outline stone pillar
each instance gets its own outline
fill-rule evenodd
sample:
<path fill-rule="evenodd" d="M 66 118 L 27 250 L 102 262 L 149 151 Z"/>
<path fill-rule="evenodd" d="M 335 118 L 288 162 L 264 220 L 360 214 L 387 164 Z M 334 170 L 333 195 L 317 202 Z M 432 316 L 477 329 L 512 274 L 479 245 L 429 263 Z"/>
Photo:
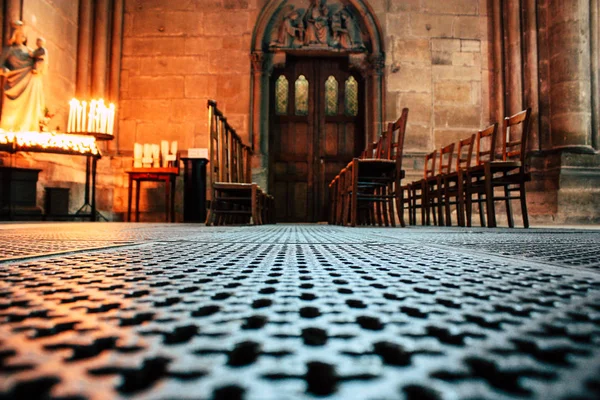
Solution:
<path fill-rule="evenodd" d="M 107 94 L 107 78 L 108 56 L 108 37 L 110 21 L 109 20 L 109 0 L 96 0 L 94 12 L 94 29 L 92 55 L 93 55 L 92 64 L 92 96 L 95 98 L 104 98 Z"/>
<path fill-rule="evenodd" d="M 591 55 L 592 59 L 591 63 L 592 77 L 592 141 L 592 145 L 595 150 L 600 150 L 600 0 L 591 0 L 590 22 L 591 42 Z"/>
<path fill-rule="evenodd" d="M 249 140 L 253 148 L 255 163 L 253 163 L 253 180 L 268 191 L 269 181 L 268 172 L 269 148 L 269 123 L 268 118 L 269 108 L 268 99 L 270 80 L 270 63 L 266 54 L 258 51 L 251 54 L 251 60 L 252 72 L 250 88 L 250 92 L 252 95 L 252 101 L 250 105 L 250 118 L 249 125 L 251 128 L 251 136 Z"/>
<path fill-rule="evenodd" d="M 6 46 L 7 42 L 10 38 L 12 34 L 12 24 L 16 21 L 20 21 L 22 17 L 22 0 L 4 0 L 4 9 L 5 11 L 3 15 L 3 40 L 2 47 Z"/>
<path fill-rule="evenodd" d="M 539 115 L 539 139 L 541 150 L 551 149 L 550 122 L 550 52 L 548 40 L 549 23 L 548 8 L 548 0 L 544 0 L 537 3 L 537 45 L 538 67 L 538 73 L 539 107 L 538 111 Z"/>
<path fill-rule="evenodd" d="M 530 134 L 527 147 L 531 150 L 537 150 L 541 149 L 541 145 L 539 133 L 539 83 L 537 31 L 537 19 L 536 0 L 523 0 L 523 24 L 523 66 L 524 106 L 532 109 Z"/>
<path fill-rule="evenodd" d="M 505 18 L 504 24 L 504 48 L 506 57 L 505 62 L 505 76 L 506 116 L 512 115 L 523 110 L 523 83 L 522 52 L 521 47 L 522 43 L 520 9 L 520 0 L 505 0 L 503 5 Z"/>
<path fill-rule="evenodd" d="M 383 120 L 384 98 L 385 92 L 384 88 L 385 66 L 385 57 L 381 54 L 375 54 L 370 57 L 371 69 L 369 75 L 369 79 L 367 83 L 367 87 L 371 94 L 372 104 L 369 104 L 367 111 L 371 113 L 371 115 L 367 114 L 367 119 L 371 123 L 367 125 L 367 143 L 374 140 L 374 138 L 379 136 L 383 129 Z"/>
<path fill-rule="evenodd" d="M 92 0 L 80 0 L 79 7 L 79 20 L 77 54 L 76 89 L 76 96 L 81 99 L 88 99 L 90 96 L 90 82 L 91 48 L 92 16 Z"/>
<path fill-rule="evenodd" d="M 122 51 L 123 37 L 124 7 L 124 0 L 114 0 L 113 5 L 113 19 L 111 41 L 110 64 L 110 72 L 108 96 L 110 102 L 118 104 L 120 92 Z M 119 147 L 118 123 L 115 123 L 115 140 L 114 145 L 118 153 Z M 115 120 L 118 121 L 119 108 L 117 106 Z"/>
<path fill-rule="evenodd" d="M 592 150 L 592 115 L 590 37 L 590 0 L 573 0 L 567 1 L 549 0 L 549 27 L 551 116 L 550 114 L 552 146 L 555 149 Z"/>
<path fill-rule="evenodd" d="M 503 52 L 504 42 L 503 23 L 502 6 L 500 1 L 492 1 L 493 29 L 493 49 L 494 71 L 494 88 L 495 116 L 495 121 L 501 121 L 505 115 L 504 72 L 504 50 Z"/>

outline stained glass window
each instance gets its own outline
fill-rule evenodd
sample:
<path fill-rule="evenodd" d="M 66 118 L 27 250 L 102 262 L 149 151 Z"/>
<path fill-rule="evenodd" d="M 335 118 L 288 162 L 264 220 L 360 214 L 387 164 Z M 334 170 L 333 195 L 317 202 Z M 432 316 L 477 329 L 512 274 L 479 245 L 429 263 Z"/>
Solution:
<path fill-rule="evenodd" d="M 353 116 L 358 116 L 358 83 L 355 78 L 351 76 L 346 80 L 345 85 L 345 109 L 346 115 Z"/>
<path fill-rule="evenodd" d="M 329 76 L 325 83 L 325 110 L 327 116 L 333 116 L 337 115 L 338 107 L 338 83 L 334 76 Z"/>
<path fill-rule="evenodd" d="M 309 83 L 304 75 L 300 75 L 295 83 L 295 114 L 305 116 L 303 115 L 308 115 L 308 107 L 309 87 Z"/>
<path fill-rule="evenodd" d="M 286 115 L 288 108 L 288 98 L 289 86 L 288 81 L 284 75 L 281 75 L 276 82 L 275 94 L 276 112 L 277 115 Z"/>

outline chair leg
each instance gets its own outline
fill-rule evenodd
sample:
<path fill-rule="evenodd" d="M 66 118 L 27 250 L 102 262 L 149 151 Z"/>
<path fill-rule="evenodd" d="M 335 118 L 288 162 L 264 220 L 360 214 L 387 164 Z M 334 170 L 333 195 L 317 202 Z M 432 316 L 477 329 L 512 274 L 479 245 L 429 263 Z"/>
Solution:
<path fill-rule="evenodd" d="M 490 169 L 486 167 L 485 172 L 485 188 L 486 206 L 487 220 L 489 228 L 496 228 L 495 204 L 494 191 L 494 187 L 492 182 L 493 176 Z"/>
<path fill-rule="evenodd" d="M 351 200 L 351 227 L 355 227 L 357 222 L 358 202 L 358 164 L 356 159 L 355 159 L 352 166 L 351 189 L 352 187 Z"/>
<path fill-rule="evenodd" d="M 386 201 L 388 205 L 388 217 L 390 221 L 390 223 L 392 227 L 396 227 L 396 223 L 395 218 L 394 209 L 393 184 L 390 184 L 389 186 L 385 188 Z"/>
<path fill-rule="evenodd" d="M 395 197 L 396 203 L 396 209 L 399 221 L 400 221 L 401 227 L 405 227 L 406 226 L 405 222 L 404 213 L 404 191 L 400 186 L 399 182 L 397 182 L 396 185 Z"/>
<path fill-rule="evenodd" d="M 529 223 L 527 207 L 526 196 L 525 187 L 525 183 L 521 182 L 519 185 L 520 199 L 522 214 L 524 228 L 529 228 Z"/>
<path fill-rule="evenodd" d="M 508 226 L 511 228 L 514 228 L 514 220 L 512 210 L 510 195 L 510 191 L 508 185 L 504 185 L 505 204 L 508 222 Z"/>

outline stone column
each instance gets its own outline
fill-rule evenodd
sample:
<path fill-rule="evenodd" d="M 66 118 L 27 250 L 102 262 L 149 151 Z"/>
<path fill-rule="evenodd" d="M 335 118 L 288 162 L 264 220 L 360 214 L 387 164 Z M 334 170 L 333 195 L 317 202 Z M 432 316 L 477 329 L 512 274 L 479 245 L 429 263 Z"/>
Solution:
<path fill-rule="evenodd" d="M 592 76 L 592 130 L 593 134 L 592 139 L 592 145 L 596 150 L 600 150 L 600 0 L 591 0 L 591 7 L 590 18 L 591 24 L 590 28 L 591 36 L 591 54 L 592 60 L 591 64 Z"/>
<path fill-rule="evenodd" d="M 523 80 L 522 57 L 522 43 L 520 9 L 520 0 L 504 0 L 504 13 L 505 17 L 504 24 L 504 48 L 506 57 L 505 64 L 505 78 L 506 112 L 506 116 L 512 115 L 523 110 Z"/>
<path fill-rule="evenodd" d="M 123 38 L 124 6 L 124 0 L 114 0 L 113 5 L 113 19 L 111 40 L 110 69 L 109 87 L 108 94 L 109 101 L 118 105 L 118 102 L 120 93 L 121 71 L 122 48 Z M 119 108 L 117 106 L 115 118 L 115 140 L 114 145 L 118 153 L 119 150 L 118 119 Z"/>
<path fill-rule="evenodd" d="M 262 52 L 256 51 L 251 54 L 252 77 L 251 78 L 250 93 L 253 94 L 250 106 L 250 118 L 251 136 L 249 140 L 253 148 L 255 163 L 253 163 L 253 181 L 255 181 L 268 191 L 269 182 L 268 171 L 269 149 L 269 122 L 267 116 L 269 115 L 270 71 L 271 67 L 269 57 Z"/>
<path fill-rule="evenodd" d="M 81 99 L 88 99 L 90 96 L 90 78 L 91 48 L 92 16 L 92 0 L 80 0 L 79 7 L 79 24 L 78 31 L 77 60 L 76 83 L 76 96 Z"/>
<path fill-rule="evenodd" d="M 2 47 L 6 46 L 7 42 L 10 38 L 12 34 L 12 24 L 16 21 L 20 21 L 22 17 L 22 0 L 4 0 L 5 11 L 3 15 L 3 40 Z"/>
<path fill-rule="evenodd" d="M 501 121 L 505 115 L 504 73 L 504 50 L 503 52 L 504 42 L 503 23 L 502 6 L 500 1 L 492 1 L 493 29 L 493 49 L 494 71 L 494 86 L 495 118 L 496 121 Z"/>
<path fill-rule="evenodd" d="M 539 85 L 538 56 L 536 4 L 536 0 L 524 0 L 522 10 L 523 8 L 523 66 L 524 106 L 532 109 L 530 134 L 527 147 L 531 150 L 537 150 L 541 149 L 541 144 L 539 134 Z"/>
<path fill-rule="evenodd" d="M 551 98 L 551 113 L 550 117 L 551 127 L 552 147 L 556 149 L 591 150 L 592 140 L 592 115 L 590 37 L 590 0 L 573 0 L 567 1 L 549 0 L 549 31 Z"/>
<path fill-rule="evenodd" d="M 381 133 L 383 128 L 384 93 L 385 59 L 382 54 L 373 54 L 370 58 L 371 67 L 370 74 L 370 78 L 368 84 L 372 97 L 372 104 L 369 105 L 368 111 L 370 110 L 371 115 L 367 114 L 367 118 L 371 118 L 367 125 L 367 142 L 371 141 Z"/>
<path fill-rule="evenodd" d="M 104 98 L 107 94 L 107 78 L 108 54 L 109 13 L 109 0 L 96 0 L 94 12 L 94 27 L 92 55 L 92 96 L 95 98 Z"/>

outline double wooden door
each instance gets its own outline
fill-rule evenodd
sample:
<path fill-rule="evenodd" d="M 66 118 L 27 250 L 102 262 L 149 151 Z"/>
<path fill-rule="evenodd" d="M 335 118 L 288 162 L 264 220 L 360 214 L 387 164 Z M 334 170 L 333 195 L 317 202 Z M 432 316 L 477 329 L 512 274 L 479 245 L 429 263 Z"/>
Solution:
<path fill-rule="evenodd" d="M 270 135 L 269 151 L 270 155 L 270 186 L 276 201 L 277 222 L 315 222 L 327 220 L 329 197 L 328 184 L 353 157 L 358 156 L 364 147 L 364 84 L 361 76 L 348 68 L 347 58 L 299 58 L 288 58 L 285 68 L 273 71 L 271 86 Z"/>

